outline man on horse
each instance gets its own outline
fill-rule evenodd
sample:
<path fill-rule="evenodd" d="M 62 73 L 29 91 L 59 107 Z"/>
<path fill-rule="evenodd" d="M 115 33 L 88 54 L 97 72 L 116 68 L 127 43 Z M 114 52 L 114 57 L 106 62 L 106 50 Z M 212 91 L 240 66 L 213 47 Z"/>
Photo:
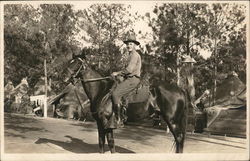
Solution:
<path fill-rule="evenodd" d="M 127 39 L 123 42 L 127 45 L 128 57 L 126 60 L 125 64 L 125 68 L 123 70 L 116 72 L 114 72 L 110 75 L 113 77 L 120 76 L 123 78 L 122 81 L 117 84 L 116 85 L 113 89 L 111 93 L 112 96 L 113 108 L 117 121 L 117 125 L 122 125 L 121 118 L 121 106 L 120 101 L 121 103 L 121 98 L 126 95 L 133 91 L 138 85 L 140 81 L 141 67 L 141 58 L 137 51 L 136 51 L 135 47 L 140 44 L 136 39 L 135 34 L 136 33 L 130 32 L 129 31 Z"/>

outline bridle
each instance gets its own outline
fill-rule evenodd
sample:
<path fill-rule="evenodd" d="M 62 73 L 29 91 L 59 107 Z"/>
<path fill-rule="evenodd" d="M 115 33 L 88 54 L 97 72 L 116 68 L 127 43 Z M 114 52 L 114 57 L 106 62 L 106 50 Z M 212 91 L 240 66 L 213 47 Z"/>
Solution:
<path fill-rule="evenodd" d="M 77 60 L 81 61 L 81 65 L 80 66 L 77 70 L 76 72 L 72 71 L 68 66 L 67 69 L 71 75 L 71 78 L 68 80 L 72 80 L 72 77 L 74 79 L 75 77 L 76 79 L 82 69 L 85 69 L 86 67 L 83 60 L 82 59 L 78 57 Z M 75 61 L 74 59 L 73 61 Z"/>
<path fill-rule="evenodd" d="M 79 77 L 78 79 L 77 77 L 81 71 L 81 70 L 85 70 L 87 67 L 85 64 L 84 60 L 82 60 L 82 59 L 78 57 L 77 60 L 79 60 L 81 63 L 81 65 L 76 72 L 76 73 L 69 68 L 66 69 L 70 72 L 71 76 L 70 80 L 74 80 L 74 78 L 77 78 L 79 81 Z M 97 78 L 89 79 L 86 80 L 82 78 L 80 80 L 84 82 L 85 83 L 90 82 L 101 81 L 99 80 L 114 79 L 110 76 L 106 76 L 106 77 Z"/>

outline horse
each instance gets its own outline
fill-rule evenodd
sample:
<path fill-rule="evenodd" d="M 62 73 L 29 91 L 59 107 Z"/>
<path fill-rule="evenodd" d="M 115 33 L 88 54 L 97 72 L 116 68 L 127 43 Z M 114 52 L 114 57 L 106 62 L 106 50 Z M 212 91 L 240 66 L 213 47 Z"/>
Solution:
<path fill-rule="evenodd" d="M 167 124 L 168 127 L 174 138 L 175 152 L 178 153 L 183 153 L 185 137 L 186 135 L 186 129 L 188 121 L 188 109 L 192 106 L 190 97 L 188 91 L 183 89 L 179 87 L 175 84 L 169 84 L 163 81 L 158 81 L 157 83 L 153 83 L 151 86 L 152 90 L 151 91 L 153 99 L 152 98 L 150 104 L 154 107 L 158 107 L 159 110 L 160 108 L 160 114 L 163 119 Z"/>
<path fill-rule="evenodd" d="M 83 58 L 79 57 L 73 58 L 64 72 L 63 76 L 64 82 L 68 82 L 75 79 L 80 79 L 84 89 L 90 101 L 90 110 L 94 119 L 96 120 L 98 130 L 99 152 L 104 154 L 105 137 L 106 137 L 108 144 L 109 149 L 111 153 L 115 153 L 115 145 L 113 131 L 115 128 L 104 127 L 106 123 L 107 125 L 107 120 L 111 119 L 113 115 L 112 104 L 111 98 L 107 95 L 112 87 L 114 82 L 112 80 L 105 79 L 95 79 L 103 76 L 89 66 L 86 60 L 85 55 Z M 161 115 L 166 122 L 170 129 L 174 137 L 175 141 L 176 153 L 180 153 L 184 151 L 183 150 L 187 118 L 187 101 L 185 92 L 178 88 L 173 88 L 169 89 L 164 83 L 154 87 L 153 94 L 150 92 L 148 99 L 142 103 L 142 104 L 146 110 L 150 107 L 159 107 L 161 111 Z M 92 81 L 86 81 L 88 80 L 94 80 Z"/>
<path fill-rule="evenodd" d="M 80 79 L 86 94 L 90 101 L 90 110 L 93 117 L 96 121 L 98 130 L 99 152 L 104 154 L 105 137 L 106 137 L 108 144 L 109 149 L 111 153 L 115 153 L 115 145 L 113 133 L 113 128 L 105 128 L 105 124 L 113 115 L 111 98 L 107 97 L 110 90 L 114 83 L 112 80 L 102 79 L 98 81 L 91 81 L 87 82 L 84 80 L 88 80 L 103 77 L 98 72 L 89 66 L 85 58 L 82 59 L 78 57 L 79 58 L 72 59 L 69 63 L 66 69 L 63 73 L 64 82 L 72 82 L 73 78 Z M 147 99 L 146 101 L 138 103 L 140 105 L 145 108 L 148 106 L 149 102 Z"/>

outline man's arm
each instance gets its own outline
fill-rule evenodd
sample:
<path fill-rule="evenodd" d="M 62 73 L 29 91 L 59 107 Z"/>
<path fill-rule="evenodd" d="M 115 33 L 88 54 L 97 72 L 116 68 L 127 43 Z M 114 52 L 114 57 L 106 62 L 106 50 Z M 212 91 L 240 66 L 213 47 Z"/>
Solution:
<path fill-rule="evenodd" d="M 127 75 L 133 72 L 136 67 L 137 62 L 139 57 L 138 56 L 137 54 L 133 53 L 131 56 L 131 58 L 129 62 L 127 67 L 122 71 L 122 75 L 123 74 Z"/>

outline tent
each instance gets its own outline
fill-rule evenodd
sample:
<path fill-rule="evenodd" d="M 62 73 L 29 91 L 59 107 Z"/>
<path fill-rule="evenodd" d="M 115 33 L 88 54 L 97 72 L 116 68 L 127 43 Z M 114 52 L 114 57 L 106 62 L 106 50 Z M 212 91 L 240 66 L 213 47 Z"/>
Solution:
<path fill-rule="evenodd" d="M 80 82 L 79 82 L 75 84 L 75 86 L 71 84 L 67 85 L 62 92 L 57 95 L 56 95 L 49 100 L 48 103 L 51 107 L 49 109 L 48 115 L 52 116 L 53 117 L 60 117 L 70 119 L 92 119 L 89 106 L 89 101 Z M 50 110 L 53 109 L 55 110 Z"/>
<path fill-rule="evenodd" d="M 245 137 L 246 135 L 246 85 L 240 81 L 240 79 L 236 76 L 238 75 L 232 74 L 234 75 L 230 75 L 223 81 L 222 81 L 221 85 L 217 88 L 215 100 L 215 105 L 211 107 L 208 107 L 209 103 L 209 97 L 204 101 L 205 103 L 205 110 L 204 110 L 207 116 L 207 128 L 204 130 L 212 133 L 216 133 L 226 135 L 238 136 Z"/>
<path fill-rule="evenodd" d="M 226 79 L 222 81 L 220 85 L 218 85 L 215 96 L 215 105 L 225 106 L 229 105 L 232 106 L 236 106 L 236 107 L 241 105 L 246 104 L 246 85 L 239 79 L 237 75 L 231 74 L 233 75 L 229 75 Z M 212 103 L 212 96 L 210 91 L 210 96 L 205 99 L 204 100 L 204 105 L 205 107 L 209 107 Z"/>
<path fill-rule="evenodd" d="M 23 78 L 19 84 L 15 87 L 13 86 L 12 82 L 8 82 L 6 86 L 4 88 L 5 99 L 4 110 L 7 112 L 13 112 L 26 113 L 30 113 L 32 112 L 32 108 L 28 106 L 29 99 L 28 92 L 29 84 L 28 86 L 27 78 Z"/>

